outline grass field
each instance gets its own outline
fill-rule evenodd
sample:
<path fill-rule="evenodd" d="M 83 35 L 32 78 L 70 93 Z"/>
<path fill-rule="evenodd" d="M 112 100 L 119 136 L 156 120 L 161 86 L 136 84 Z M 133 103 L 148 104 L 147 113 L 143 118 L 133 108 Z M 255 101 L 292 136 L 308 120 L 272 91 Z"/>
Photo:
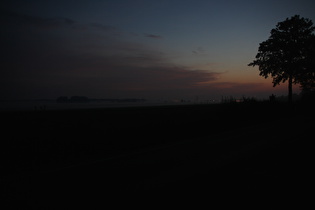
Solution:
<path fill-rule="evenodd" d="M 82 110 L 69 110 L 14 112 L 0 112 L 3 124 L 1 146 L 3 156 L 2 161 L 1 187 L 8 207 L 48 209 L 70 209 L 64 202 L 71 206 L 105 204 L 118 198 L 122 201 L 125 197 L 145 195 L 158 199 L 163 203 L 165 197 L 196 197 L 210 203 L 219 198 L 235 197 L 241 195 L 248 199 L 250 195 L 259 199 L 272 200 L 279 200 L 279 195 L 299 195 L 309 183 L 309 176 L 312 163 L 312 137 L 315 127 L 313 106 L 302 104 L 289 105 L 280 103 L 259 102 L 227 104 L 118 108 Z M 255 207 L 260 206 L 259 201 Z"/>

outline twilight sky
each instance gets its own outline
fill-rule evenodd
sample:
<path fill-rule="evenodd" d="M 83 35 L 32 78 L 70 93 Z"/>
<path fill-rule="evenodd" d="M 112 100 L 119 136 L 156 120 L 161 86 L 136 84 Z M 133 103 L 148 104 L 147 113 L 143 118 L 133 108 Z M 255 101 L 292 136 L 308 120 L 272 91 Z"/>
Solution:
<path fill-rule="evenodd" d="M 266 98 L 273 93 L 277 95 L 287 94 L 287 84 L 282 84 L 276 88 L 272 87 L 271 79 L 260 78 L 258 69 L 246 66 L 255 58 L 259 43 L 268 39 L 271 30 L 279 22 L 296 14 L 315 21 L 315 0 L 267 0 L 263 1 L 249 0 L 222 0 L 218 1 L 206 0 L 74 0 L 2 0 L 1 4 L 1 60 L 0 99 L 37 99 L 44 98 L 53 99 L 59 96 L 85 95 L 91 98 L 136 98 L 159 99 L 192 99 L 197 97 L 207 99 L 219 99 L 223 96 L 241 97 L 242 96 Z M 294 91 L 299 92 L 298 86 Z"/>

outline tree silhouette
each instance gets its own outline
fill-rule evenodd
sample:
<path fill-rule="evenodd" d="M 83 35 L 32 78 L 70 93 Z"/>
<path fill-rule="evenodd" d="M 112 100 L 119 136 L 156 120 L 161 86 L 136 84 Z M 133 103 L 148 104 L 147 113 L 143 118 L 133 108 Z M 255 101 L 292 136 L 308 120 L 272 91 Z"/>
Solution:
<path fill-rule="evenodd" d="M 302 94 L 304 91 L 304 93 L 315 92 L 315 36 L 314 36 L 309 40 L 308 47 L 308 56 L 306 61 L 305 62 L 305 66 L 300 75 L 299 78 L 302 90 Z"/>
<path fill-rule="evenodd" d="M 270 76 L 273 78 L 273 86 L 279 85 L 282 82 L 288 81 L 288 98 L 290 104 L 292 101 L 292 84 L 300 83 L 303 87 L 304 84 L 310 85 L 311 73 L 314 66 L 312 63 L 314 59 L 312 57 L 313 51 L 310 43 L 314 42 L 314 35 L 313 33 L 314 29 L 312 21 L 306 18 L 302 18 L 298 15 L 296 15 L 290 18 L 288 18 L 284 21 L 277 24 L 275 29 L 272 29 L 269 39 L 261 43 L 259 47 L 258 52 L 254 61 L 248 64 L 250 66 L 259 66 L 260 76 L 267 78 Z"/>

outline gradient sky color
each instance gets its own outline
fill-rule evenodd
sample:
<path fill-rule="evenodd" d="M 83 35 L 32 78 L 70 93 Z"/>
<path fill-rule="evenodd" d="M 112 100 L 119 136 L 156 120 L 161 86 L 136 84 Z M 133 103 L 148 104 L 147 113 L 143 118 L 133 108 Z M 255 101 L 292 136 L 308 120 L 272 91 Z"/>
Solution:
<path fill-rule="evenodd" d="M 270 94 L 283 95 L 287 94 L 287 84 L 282 84 L 276 88 L 272 88 L 272 80 L 260 77 L 258 69 L 246 66 L 255 58 L 260 42 L 268 39 L 271 30 L 279 22 L 296 14 L 315 21 L 315 2 L 311 0 L 267 0 L 263 1 L 247 0 L 224 0 L 220 1 L 204 0 L 91 0 L 87 1 L 79 0 L 5 0 L 1 3 L 1 82 L 0 99 L 34 99 L 45 98 L 52 99 L 62 96 L 83 95 L 93 98 L 136 98 L 159 99 L 192 99 L 197 97 L 207 99 L 219 99 L 223 96 L 267 98 Z M 297 85 L 294 92 L 300 92 Z"/>

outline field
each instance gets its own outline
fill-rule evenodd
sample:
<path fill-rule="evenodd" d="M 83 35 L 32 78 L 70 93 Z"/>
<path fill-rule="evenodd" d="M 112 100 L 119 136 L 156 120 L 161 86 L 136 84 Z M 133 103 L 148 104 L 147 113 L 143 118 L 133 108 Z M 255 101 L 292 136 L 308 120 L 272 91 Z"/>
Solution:
<path fill-rule="evenodd" d="M 180 197 L 179 203 L 183 204 L 189 200 L 182 198 L 197 198 L 211 205 L 218 199 L 243 196 L 243 200 L 257 199 L 255 207 L 265 208 L 269 201 L 277 201 L 283 206 L 284 202 L 291 205 L 290 199 L 279 202 L 279 195 L 294 197 L 302 194 L 309 184 L 310 178 L 312 150 L 311 143 L 315 127 L 313 106 L 302 104 L 295 104 L 291 106 L 281 103 L 255 102 L 257 103 L 242 103 L 148 107 L 114 108 L 82 110 L 66 110 L 15 112 L 0 112 L 3 125 L 1 142 L 2 158 L 1 188 L 6 207 L 25 209 L 68 209 L 83 205 L 107 205 L 115 199 L 120 199 L 119 203 L 124 203 L 126 198 L 134 197 L 133 202 L 139 204 L 144 202 L 144 196 L 149 197 L 159 203 L 166 202 L 167 198 L 173 201 Z"/>

